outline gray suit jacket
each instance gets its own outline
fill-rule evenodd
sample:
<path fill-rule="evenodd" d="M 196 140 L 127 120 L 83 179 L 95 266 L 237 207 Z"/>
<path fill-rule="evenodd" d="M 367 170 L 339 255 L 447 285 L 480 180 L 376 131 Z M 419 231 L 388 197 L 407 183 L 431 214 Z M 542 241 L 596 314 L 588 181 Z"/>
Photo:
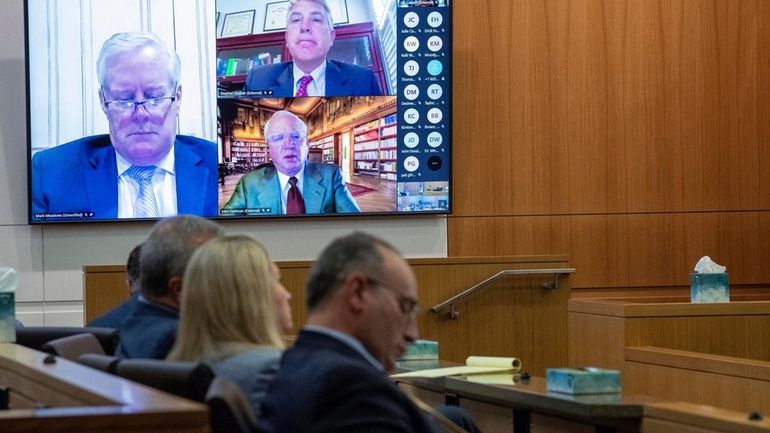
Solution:
<path fill-rule="evenodd" d="M 311 214 L 360 212 L 360 209 L 343 182 L 339 168 L 335 165 L 310 162 L 306 162 L 302 190 L 306 213 Z M 275 167 L 270 164 L 252 171 L 243 176 L 239 181 L 231 197 L 223 208 L 222 215 L 236 215 L 281 214 L 281 195 L 279 179 Z"/>

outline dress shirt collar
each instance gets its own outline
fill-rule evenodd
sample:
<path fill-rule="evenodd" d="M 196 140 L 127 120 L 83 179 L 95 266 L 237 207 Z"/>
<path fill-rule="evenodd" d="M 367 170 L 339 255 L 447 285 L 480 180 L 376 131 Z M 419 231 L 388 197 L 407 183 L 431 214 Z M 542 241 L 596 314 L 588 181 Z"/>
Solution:
<path fill-rule="evenodd" d="M 137 297 L 137 301 L 145 304 L 155 306 L 155 307 L 169 312 L 178 315 L 179 311 L 174 309 L 167 305 L 152 301 L 146 298 L 140 293 Z"/>
<path fill-rule="evenodd" d="M 276 170 L 279 180 L 281 190 L 284 196 L 288 189 L 288 182 L 291 176 L 285 174 L 280 172 L 281 171 Z M 297 187 L 299 188 L 301 193 L 303 193 L 303 183 L 305 167 L 303 165 L 298 173 L 292 176 L 297 178 Z"/>
<path fill-rule="evenodd" d="M 320 326 L 312 325 L 307 325 L 302 329 L 305 330 L 320 333 L 335 339 L 345 344 L 353 349 L 360 354 L 378 370 L 384 372 L 384 366 L 370 354 L 359 340 L 348 334 L 332 329 Z"/>
<path fill-rule="evenodd" d="M 165 172 L 171 174 L 175 174 L 175 167 L 174 148 L 174 144 L 172 144 L 171 148 L 164 158 L 157 164 L 154 164 L 159 168 L 161 168 Z M 122 176 L 125 172 L 127 170 L 133 165 L 124 158 L 117 152 L 115 152 L 116 159 L 117 163 L 117 167 L 118 177 Z"/>
<path fill-rule="evenodd" d="M 296 94 L 298 87 L 298 82 L 303 75 L 310 75 L 314 78 L 309 84 L 307 90 L 308 96 L 325 96 L 325 74 L 327 67 L 327 63 L 325 60 L 321 65 L 308 74 L 304 72 L 297 67 L 296 63 L 292 62 L 293 67 L 294 89 L 293 94 Z"/>

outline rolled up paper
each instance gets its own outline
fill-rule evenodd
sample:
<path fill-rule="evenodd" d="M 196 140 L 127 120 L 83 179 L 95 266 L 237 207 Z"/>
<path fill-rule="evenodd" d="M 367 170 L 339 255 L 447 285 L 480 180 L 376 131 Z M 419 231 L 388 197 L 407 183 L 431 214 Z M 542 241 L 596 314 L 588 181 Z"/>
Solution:
<path fill-rule="evenodd" d="M 502 373 L 517 373 L 521 368 L 521 362 L 518 358 L 475 356 L 471 356 L 466 359 L 466 365 L 460 366 L 431 369 L 413 371 L 391 375 L 392 378 L 409 377 L 438 377 L 462 375 L 463 376 L 479 374 Z"/>
<path fill-rule="evenodd" d="M 512 357 L 499 357 L 477 356 L 469 356 L 466 360 L 465 364 L 468 366 L 483 367 L 504 368 L 513 370 L 513 372 L 518 372 L 521 368 L 521 362 L 518 358 Z"/>

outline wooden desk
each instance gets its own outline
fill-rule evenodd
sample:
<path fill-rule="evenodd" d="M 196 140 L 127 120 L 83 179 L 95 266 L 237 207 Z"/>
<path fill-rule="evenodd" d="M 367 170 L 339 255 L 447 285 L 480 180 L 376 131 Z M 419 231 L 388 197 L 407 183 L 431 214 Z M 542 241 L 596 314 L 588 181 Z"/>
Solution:
<path fill-rule="evenodd" d="M 741 413 L 712 407 L 683 402 L 653 404 L 646 406 L 642 428 L 644 432 L 659 433 L 763 433 L 770 431 L 770 422 L 767 418 L 763 419 L 750 420 L 745 412 Z"/>
<path fill-rule="evenodd" d="M 527 382 L 520 382 L 509 385 L 494 385 L 472 382 L 464 378 L 450 377 L 433 379 L 421 378 L 401 378 L 397 380 L 398 385 L 431 403 L 444 402 L 457 404 L 467 410 L 485 433 L 502 432 L 526 433 L 531 432 L 551 433 L 582 432 L 639 432 L 643 413 L 643 404 L 657 401 L 653 398 L 627 394 L 607 394 L 576 396 L 546 391 L 545 378 L 533 377 Z"/>
<path fill-rule="evenodd" d="M 652 297 L 642 302 L 619 299 L 572 299 L 568 302 L 569 320 L 569 365 L 574 366 L 594 366 L 623 370 L 626 347 L 650 346 L 759 360 L 770 361 L 770 301 L 745 301 L 716 304 L 694 304 L 687 302 L 661 302 Z"/>
<path fill-rule="evenodd" d="M 623 389 L 630 392 L 654 395 L 662 399 L 674 401 L 680 400 L 739 411 L 759 410 L 770 414 L 770 304 L 767 300 L 743 301 L 715 304 L 695 304 L 667 299 L 581 299 L 569 301 L 569 364 L 576 367 L 595 366 L 622 370 Z"/>
<path fill-rule="evenodd" d="M 8 410 L 0 410 L 0 425 L 3 433 L 30 432 L 97 433 L 111 432 L 132 433 L 148 432 L 175 433 L 205 433 L 210 431 L 208 414 L 206 406 L 159 391 L 59 358 L 53 363 L 44 363 L 47 354 L 11 343 L 0 343 L 0 386 L 10 389 Z"/>

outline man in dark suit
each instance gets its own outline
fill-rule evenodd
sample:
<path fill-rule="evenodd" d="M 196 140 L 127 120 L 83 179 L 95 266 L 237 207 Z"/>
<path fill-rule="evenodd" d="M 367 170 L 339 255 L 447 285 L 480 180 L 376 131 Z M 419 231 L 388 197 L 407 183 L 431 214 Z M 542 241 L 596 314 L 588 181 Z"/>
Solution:
<path fill-rule="evenodd" d="M 32 161 L 32 220 L 73 219 L 155 218 L 184 213 L 211 216 L 217 215 L 217 149 L 213 142 L 176 134 L 177 120 L 182 94 L 179 56 L 152 32 L 116 33 L 103 44 L 97 62 L 100 102 L 109 124 L 109 134 L 86 137 L 36 153 Z"/>
<path fill-rule="evenodd" d="M 419 310 L 416 278 L 409 266 L 396 250 L 384 241 L 363 233 L 354 233 L 334 241 L 326 247 L 312 267 L 306 287 L 308 318 L 294 345 L 284 353 L 278 373 L 274 378 L 263 401 L 260 425 L 265 431 L 274 433 L 305 432 L 421 432 L 464 431 L 435 410 L 424 412 L 385 375 L 393 371 L 396 361 L 403 353 L 407 344 L 417 338 L 416 316 Z M 469 422 L 466 427 L 475 432 L 475 426 Z"/>
<path fill-rule="evenodd" d="M 182 215 L 164 219 L 157 222 L 147 238 L 142 244 L 139 260 L 140 274 L 140 294 L 132 310 L 119 327 L 120 341 L 116 350 L 116 356 L 123 358 L 165 358 L 175 341 L 179 317 L 179 311 L 183 274 L 188 261 L 196 249 L 210 239 L 223 234 L 222 228 L 214 222 L 197 216 Z"/>
<path fill-rule="evenodd" d="M 264 131 L 272 163 L 258 168 L 244 175 L 238 182 L 232 195 L 223 208 L 221 215 L 268 214 L 341 213 L 361 211 L 343 181 L 339 168 L 332 164 L 313 163 L 308 161 L 307 127 L 301 119 L 289 111 L 279 111 L 274 113 L 265 125 Z"/>
<path fill-rule="evenodd" d="M 333 44 L 335 35 L 330 9 L 325 0 L 292 0 L 287 16 L 286 44 L 293 61 L 253 67 L 248 74 L 244 90 L 271 91 L 271 96 L 281 97 L 324 96 L 378 96 L 383 94 L 378 81 L 372 70 L 360 66 L 326 59 L 327 55 Z"/>

